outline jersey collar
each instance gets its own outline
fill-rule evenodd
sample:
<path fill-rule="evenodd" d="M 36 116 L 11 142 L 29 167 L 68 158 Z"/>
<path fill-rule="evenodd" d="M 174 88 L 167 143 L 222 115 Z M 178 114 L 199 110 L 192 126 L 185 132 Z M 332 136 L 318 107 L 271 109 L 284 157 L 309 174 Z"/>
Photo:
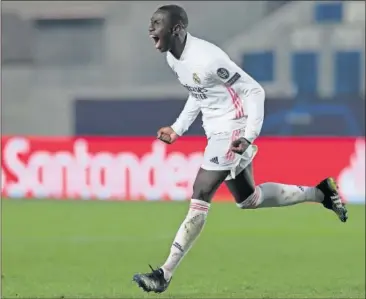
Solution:
<path fill-rule="evenodd" d="M 180 58 L 179 60 L 184 60 L 186 58 L 188 49 L 189 49 L 192 39 L 192 36 L 187 31 L 187 34 L 186 43 Z"/>

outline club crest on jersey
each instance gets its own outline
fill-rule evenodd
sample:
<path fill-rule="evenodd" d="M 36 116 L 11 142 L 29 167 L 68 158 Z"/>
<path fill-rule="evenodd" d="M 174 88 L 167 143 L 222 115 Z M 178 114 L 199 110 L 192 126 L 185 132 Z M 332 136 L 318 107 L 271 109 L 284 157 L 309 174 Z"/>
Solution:
<path fill-rule="evenodd" d="M 220 68 L 217 70 L 217 74 L 220 78 L 225 80 L 229 78 L 230 75 L 228 70 L 224 68 Z"/>
<path fill-rule="evenodd" d="M 193 73 L 193 81 L 197 84 L 201 84 L 201 81 L 197 74 L 198 73 Z"/>

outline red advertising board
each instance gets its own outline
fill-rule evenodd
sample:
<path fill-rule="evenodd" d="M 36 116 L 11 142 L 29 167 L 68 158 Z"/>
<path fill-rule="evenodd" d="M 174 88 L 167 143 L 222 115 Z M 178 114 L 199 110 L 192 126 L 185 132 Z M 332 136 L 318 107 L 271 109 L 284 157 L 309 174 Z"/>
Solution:
<path fill-rule="evenodd" d="M 192 186 L 196 172 L 200 166 L 206 141 L 203 137 L 183 137 L 173 145 L 167 145 L 153 138 L 105 138 L 33 137 L 11 136 L 2 138 L 1 151 L 1 196 L 20 198 L 100 199 L 129 200 L 182 200 L 190 198 Z M 254 161 L 254 171 L 257 184 L 269 181 L 300 185 L 314 185 L 327 176 L 335 176 L 338 180 L 340 189 L 345 200 L 365 203 L 365 139 L 345 138 L 268 138 L 262 137 L 256 143 L 260 149 Z M 216 194 L 215 200 L 233 200 L 224 185 Z"/>

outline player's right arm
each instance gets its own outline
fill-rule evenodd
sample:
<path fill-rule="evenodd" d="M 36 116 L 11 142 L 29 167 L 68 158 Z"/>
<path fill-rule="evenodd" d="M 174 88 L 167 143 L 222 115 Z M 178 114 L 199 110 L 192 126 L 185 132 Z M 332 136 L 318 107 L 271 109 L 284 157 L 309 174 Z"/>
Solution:
<path fill-rule="evenodd" d="M 200 106 L 198 100 L 194 97 L 190 95 L 182 111 L 179 116 L 175 122 L 171 127 L 177 135 L 181 136 L 186 132 L 197 117 L 200 111 Z"/>
<path fill-rule="evenodd" d="M 190 95 L 182 111 L 176 121 L 169 127 L 165 127 L 161 128 L 158 132 L 158 138 L 167 143 L 172 143 L 186 132 L 197 117 L 200 111 L 200 107 L 199 103 L 196 98 Z"/>

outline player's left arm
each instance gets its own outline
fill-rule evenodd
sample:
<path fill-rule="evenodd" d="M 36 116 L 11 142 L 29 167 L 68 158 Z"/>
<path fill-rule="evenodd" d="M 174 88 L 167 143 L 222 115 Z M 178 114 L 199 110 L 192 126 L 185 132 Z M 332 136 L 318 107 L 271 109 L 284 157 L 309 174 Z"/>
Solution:
<path fill-rule="evenodd" d="M 247 115 L 247 124 L 244 137 L 249 143 L 253 143 L 260 133 L 262 128 L 264 117 L 264 111 L 265 93 L 263 88 L 255 81 L 250 77 L 225 54 L 224 55 L 223 55 L 212 63 L 210 73 L 214 80 L 218 80 L 228 88 L 232 89 L 239 97 L 243 102 L 245 111 Z"/>
<path fill-rule="evenodd" d="M 248 95 L 244 95 L 245 107 L 247 111 L 248 118 L 247 119 L 247 123 L 245 131 L 244 138 L 251 143 L 253 143 L 255 139 L 259 136 L 261 131 L 264 119 L 264 111 L 265 93 L 263 88 L 261 86 L 255 87 L 251 89 L 248 93 Z"/>

